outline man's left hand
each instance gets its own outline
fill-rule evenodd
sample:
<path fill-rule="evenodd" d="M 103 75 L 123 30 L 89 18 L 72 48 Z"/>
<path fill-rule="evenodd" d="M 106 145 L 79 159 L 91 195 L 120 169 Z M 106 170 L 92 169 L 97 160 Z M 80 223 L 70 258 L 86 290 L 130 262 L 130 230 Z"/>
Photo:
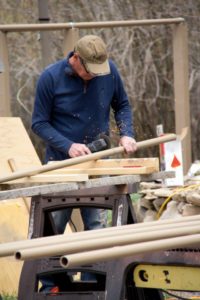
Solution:
<path fill-rule="evenodd" d="M 131 137 L 127 136 L 124 136 L 120 138 L 120 140 L 119 145 L 123 146 L 126 153 L 129 154 L 135 152 L 137 149 L 137 144 L 135 139 Z"/>

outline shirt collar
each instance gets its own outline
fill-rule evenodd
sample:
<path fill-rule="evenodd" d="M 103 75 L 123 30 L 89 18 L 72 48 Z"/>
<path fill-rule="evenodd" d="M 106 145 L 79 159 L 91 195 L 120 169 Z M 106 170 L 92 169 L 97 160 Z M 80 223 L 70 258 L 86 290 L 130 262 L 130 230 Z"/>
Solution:
<path fill-rule="evenodd" d="M 70 57 L 72 57 L 74 53 L 72 50 L 71 53 L 70 51 L 66 58 L 66 62 L 65 73 L 70 76 L 75 76 L 76 74 L 73 69 L 69 62 Z"/>

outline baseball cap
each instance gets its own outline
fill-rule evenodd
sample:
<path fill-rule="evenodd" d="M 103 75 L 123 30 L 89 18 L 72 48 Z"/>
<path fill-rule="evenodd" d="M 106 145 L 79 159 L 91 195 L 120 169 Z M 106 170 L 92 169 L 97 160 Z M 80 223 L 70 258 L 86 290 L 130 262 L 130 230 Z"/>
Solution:
<path fill-rule="evenodd" d="M 79 55 L 83 61 L 86 68 L 88 72 L 97 75 L 97 76 L 109 74 L 110 72 L 110 68 L 108 60 L 108 56 L 105 44 L 101 38 L 95 35 L 86 35 L 77 41 L 77 42 L 74 49 Z"/>

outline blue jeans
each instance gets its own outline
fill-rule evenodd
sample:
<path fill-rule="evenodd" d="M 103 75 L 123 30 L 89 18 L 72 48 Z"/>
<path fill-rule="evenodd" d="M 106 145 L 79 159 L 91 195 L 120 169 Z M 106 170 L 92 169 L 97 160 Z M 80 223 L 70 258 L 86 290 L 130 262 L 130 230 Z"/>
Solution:
<path fill-rule="evenodd" d="M 92 230 L 106 227 L 106 210 L 94 208 L 84 207 L 85 208 L 80 208 L 80 210 L 84 225 L 84 230 Z M 59 210 L 52 212 L 52 214 L 56 228 L 58 232 L 58 234 L 62 234 L 63 233 L 72 213 L 73 208 L 66 208 L 68 209 Z M 41 292 L 47 292 L 55 285 L 53 281 L 50 277 L 40 276 L 40 280 L 42 284 Z M 82 274 L 81 279 L 84 281 L 91 280 L 95 280 L 95 277 L 96 278 L 94 274 L 86 272 Z"/>
<path fill-rule="evenodd" d="M 101 215 L 102 217 L 102 209 L 89 208 L 83 207 L 85 208 L 80 208 L 80 210 L 82 218 L 84 225 L 84 230 L 91 230 L 105 227 L 106 226 L 103 221 Z M 72 208 L 69 208 L 61 210 L 52 212 L 53 218 L 57 229 L 59 234 L 61 234 L 64 232 L 66 225 L 68 222 L 71 216 L 72 212 Z"/>

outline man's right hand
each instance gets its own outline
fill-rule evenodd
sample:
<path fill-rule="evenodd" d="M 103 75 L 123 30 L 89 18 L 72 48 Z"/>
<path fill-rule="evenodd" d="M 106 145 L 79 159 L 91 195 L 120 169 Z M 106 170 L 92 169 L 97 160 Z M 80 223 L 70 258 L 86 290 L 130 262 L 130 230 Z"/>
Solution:
<path fill-rule="evenodd" d="M 85 144 L 73 143 L 70 148 L 68 152 L 69 156 L 72 158 L 85 155 L 88 154 L 92 153 L 91 152 L 87 146 Z"/>

